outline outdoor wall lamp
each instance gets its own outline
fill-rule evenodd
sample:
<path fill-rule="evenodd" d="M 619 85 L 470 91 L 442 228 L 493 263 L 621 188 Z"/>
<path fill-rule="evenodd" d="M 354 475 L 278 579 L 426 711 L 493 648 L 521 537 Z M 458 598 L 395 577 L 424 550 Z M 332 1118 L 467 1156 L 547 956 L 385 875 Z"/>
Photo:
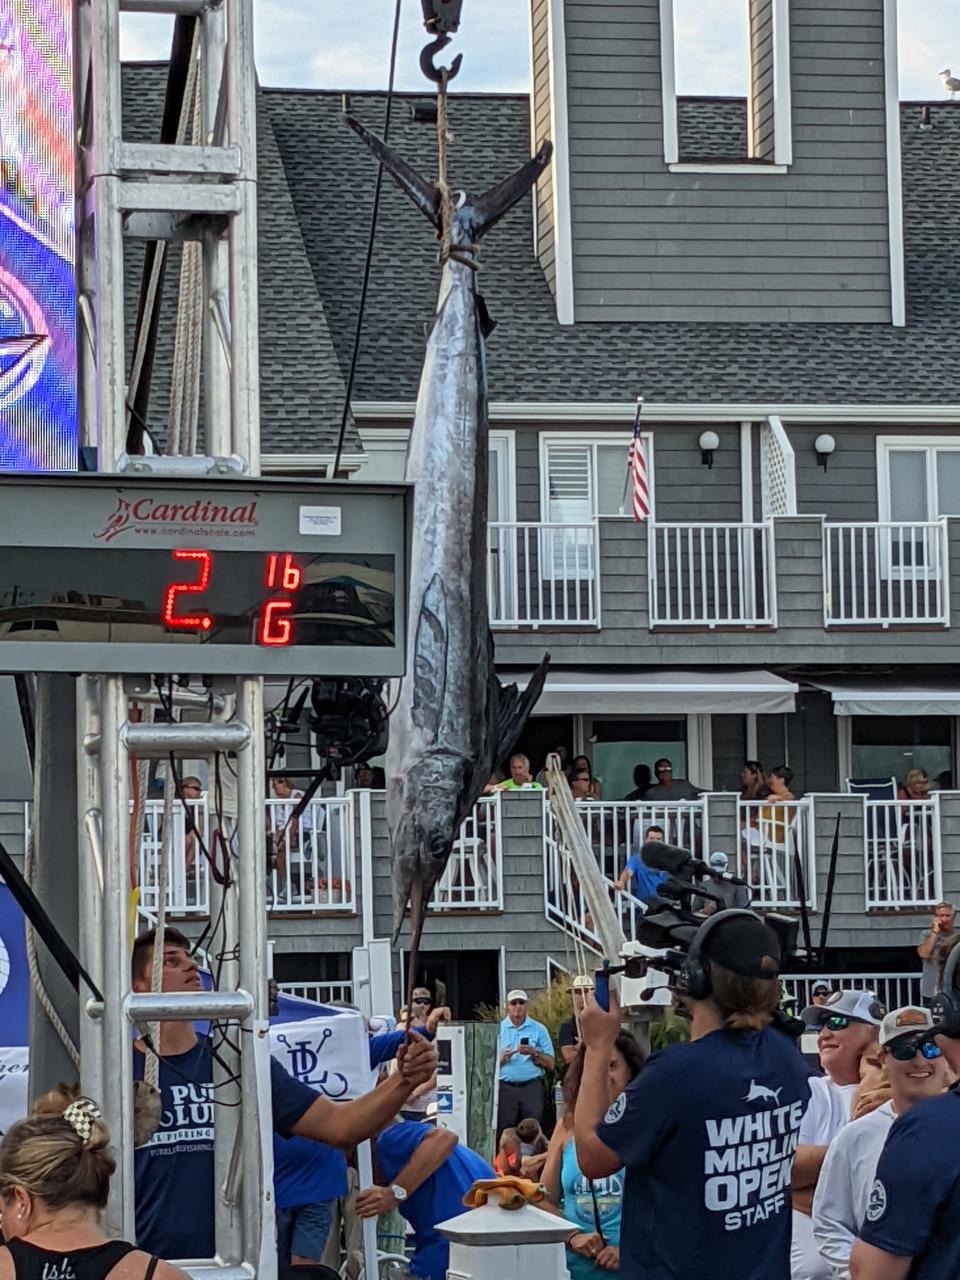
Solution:
<path fill-rule="evenodd" d="M 817 461 L 821 468 L 825 471 L 827 470 L 829 458 L 835 450 L 836 444 L 834 437 L 829 434 L 825 433 L 818 436 L 814 443 Z"/>
<path fill-rule="evenodd" d="M 720 442 L 718 434 L 714 431 L 708 430 L 701 433 L 698 443 L 701 451 L 701 463 L 712 469 L 714 451 L 719 448 Z"/>

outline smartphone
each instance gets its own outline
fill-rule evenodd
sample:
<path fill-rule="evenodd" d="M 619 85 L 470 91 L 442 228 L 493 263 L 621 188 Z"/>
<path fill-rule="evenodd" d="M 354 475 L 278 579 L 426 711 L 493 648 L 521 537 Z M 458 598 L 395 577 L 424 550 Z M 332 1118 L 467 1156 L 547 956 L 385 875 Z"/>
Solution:
<path fill-rule="evenodd" d="M 610 976 L 609 972 L 610 966 L 609 961 L 605 959 L 603 968 L 595 973 L 595 997 L 597 1002 L 604 1011 L 609 1012 L 609 996 Z"/>
<path fill-rule="evenodd" d="M 520 1044 L 522 1046 L 529 1046 L 530 1040 L 529 1042 L 529 1037 L 525 1037 L 521 1039 Z"/>

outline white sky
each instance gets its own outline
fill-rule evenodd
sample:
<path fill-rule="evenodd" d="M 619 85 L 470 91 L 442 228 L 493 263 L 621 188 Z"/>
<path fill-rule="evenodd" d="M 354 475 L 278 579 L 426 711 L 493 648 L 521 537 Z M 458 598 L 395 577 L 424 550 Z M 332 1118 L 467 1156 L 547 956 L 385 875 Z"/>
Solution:
<path fill-rule="evenodd" d="M 348 25 L 344 15 L 361 11 L 361 0 L 345 6 L 341 0 L 255 0 L 257 65 L 264 85 L 352 90 L 385 88 L 394 0 L 362 0 L 363 24 Z M 678 89 L 685 94 L 743 94 L 745 0 L 676 0 L 678 31 Z M 465 63 L 455 85 L 460 91 L 525 91 L 529 85 L 528 0 L 465 0 L 461 33 L 447 52 L 463 51 Z M 947 97 L 937 74 L 948 66 L 960 77 L 960 0 L 900 0 L 900 98 L 934 100 Z M 167 56 L 173 19 L 123 14 L 121 21 L 121 52 L 126 59 L 154 59 Z M 426 41 L 418 0 L 404 0 L 397 82 L 399 89 L 423 89 L 426 85 L 418 66 L 419 50 Z"/>

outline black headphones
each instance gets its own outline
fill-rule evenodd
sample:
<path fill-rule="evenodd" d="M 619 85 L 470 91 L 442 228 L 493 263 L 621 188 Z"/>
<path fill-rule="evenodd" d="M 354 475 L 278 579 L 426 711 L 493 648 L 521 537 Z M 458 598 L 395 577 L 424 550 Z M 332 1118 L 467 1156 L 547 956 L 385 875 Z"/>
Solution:
<path fill-rule="evenodd" d="M 960 946 L 955 946 L 949 954 L 945 964 L 941 991 L 934 997 L 931 1006 L 931 1013 L 936 1022 L 944 1024 L 942 1033 L 952 1039 L 960 1039 L 960 994 L 955 985 L 958 976 L 956 972 L 960 958 Z"/>
<path fill-rule="evenodd" d="M 700 927 L 692 942 L 684 965 L 680 972 L 681 988 L 679 994 L 686 995 L 695 1000 L 705 1000 L 712 994 L 709 958 L 704 954 L 706 942 L 711 932 L 721 923 L 736 917 L 753 919 L 763 923 L 762 919 L 755 911 L 739 908 L 729 908 L 711 915 Z"/>

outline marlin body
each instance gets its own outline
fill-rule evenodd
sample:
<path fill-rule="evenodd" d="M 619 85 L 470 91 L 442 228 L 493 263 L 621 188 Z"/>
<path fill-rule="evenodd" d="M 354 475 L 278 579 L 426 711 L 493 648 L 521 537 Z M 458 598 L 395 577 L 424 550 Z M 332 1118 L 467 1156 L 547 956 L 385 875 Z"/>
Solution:
<path fill-rule="evenodd" d="M 476 199 L 460 193 L 453 212 L 434 325 L 427 345 L 404 477 L 415 485 L 406 670 L 391 718 L 386 765 L 386 801 L 393 867 L 395 941 L 409 902 L 415 953 L 432 890 L 444 871 L 462 822 L 472 810 L 497 762 L 512 747 L 542 689 L 549 660 L 546 656 L 521 696 L 515 685 L 503 689 L 495 677 L 487 591 L 488 422 L 484 339 L 491 327 L 471 262 L 479 237 L 529 191 L 548 161 L 553 148 L 546 142 L 535 157 L 512 177 Z M 381 142 L 352 120 L 347 122 L 366 141 L 391 176 L 439 231 L 441 227 L 441 193 Z"/>

